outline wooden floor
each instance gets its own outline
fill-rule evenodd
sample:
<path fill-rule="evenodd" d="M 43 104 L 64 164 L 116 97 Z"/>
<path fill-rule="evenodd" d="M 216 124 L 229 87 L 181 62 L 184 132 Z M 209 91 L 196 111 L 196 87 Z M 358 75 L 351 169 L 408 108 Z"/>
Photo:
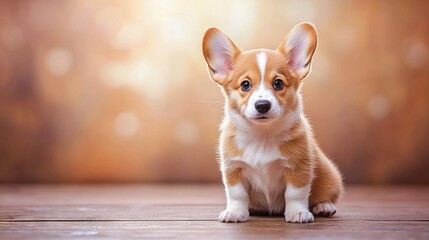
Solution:
<path fill-rule="evenodd" d="M 217 218 L 219 213 L 224 207 L 224 193 L 221 185 L 0 185 L 0 240 L 17 239 L 140 239 L 144 238 L 175 239 L 263 239 L 274 238 L 279 239 L 288 238 L 303 239 L 307 238 L 322 239 L 429 239 L 429 187 L 348 187 L 346 195 L 339 205 L 337 214 L 332 218 L 317 218 L 314 224 L 298 224 L 286 223 L 282 217 L 260 217 L 252 216 L 247 223 L 218 223 Z"/>

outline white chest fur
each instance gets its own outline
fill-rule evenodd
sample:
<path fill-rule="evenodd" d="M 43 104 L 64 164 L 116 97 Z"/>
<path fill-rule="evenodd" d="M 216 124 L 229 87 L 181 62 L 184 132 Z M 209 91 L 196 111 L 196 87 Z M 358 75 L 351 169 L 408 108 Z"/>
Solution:
<path fill-rule="evenodd" d="M 279 147 L 281 140 L 277 138 L 263 132 L 251 131 L 238 131 L 235 136 L 235 143 L 238 147 L 244 154 L 240 156 L 240 160 L 253 167 L 259 167 L 276 160 L 282 159 L 286 160 L 286 157 L 281 154 Z"/>

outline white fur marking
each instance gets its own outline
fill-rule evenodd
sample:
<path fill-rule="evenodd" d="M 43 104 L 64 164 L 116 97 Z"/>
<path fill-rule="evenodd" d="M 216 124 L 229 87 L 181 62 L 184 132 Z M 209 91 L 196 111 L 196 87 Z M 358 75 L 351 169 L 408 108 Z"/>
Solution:
<path fill-rule="evenodd" d="M 241 183 L 236 184 L 233 186 L 228 186 L 225 182 L 225 187 L 227 199 L 227 207 L 224 211 L 220 213 L 219 220 L 221 222 L 240 222 L 247 221 L 249 217 L 249 210 L 248 212 L 249 204 L 249 198 L 248 194 Z"/>
<path fill-rule="evenodd" d="M 292 184 L 288 184 L 285 192 L 285 196 L 286 206 L 285 213 L 286 221 L 291 222 L 297 222 L 301 223 L 306 222 L 313 222 L 315 217 L 311 214 L 308 209 L 308 200 L 310 193 L 311 185 L 309 184 L 301 188 L 295 188 Z"/>
<path fill-rule="evenodd" d="M 310 192 L 310 186 L 309 184 L 301 188 L 296 188 L 292 185 L 288 183 L 285 194 L 286 206 L 286 211 L 291 210 L 291 211 L 296 210 L 308 209 L 308 199 Z"/>
<path fill-rule="evenodd" d="M 282 158 L 277 141 L 273 141 L 269 135 L 255 132 L 245 132 L 237 131 L 235 138 L 235 140 L 239 148 L 244 150 L 243 158 L 242 160 L 253 167 L 265 164 L 272 161 Z"/>
<path fill-rule="evenodd" d="M 261 82 L 263 82 L 265 78 L 265 70 L 267 61 L 267 57 L 266 54 L 261 52 L 257 54 L 257 61 L 258 65 L 261 75 Z"/>
<path fill-rule="evenodd" d="M 241 183 L 238 183 L 233 186 L 228 186 L 226 190 L 227 195 L 228 207 L 242 207 L 247 208 L 246 202 L 247 204 L 248 202 L 248 195 L 246 191 Z"/>

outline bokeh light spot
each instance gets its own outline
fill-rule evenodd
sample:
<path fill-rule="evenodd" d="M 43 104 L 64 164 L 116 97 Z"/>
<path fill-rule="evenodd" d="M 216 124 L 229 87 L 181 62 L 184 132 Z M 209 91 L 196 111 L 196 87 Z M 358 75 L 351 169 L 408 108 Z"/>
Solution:
<path fill-rule="evenodd" d="M 114 5 L 106 4 L 96 13 L 95 18 L 95 22 L 97 29 L 108 36 L 113 36 L 113 35 L 117 29 L 119 29 L 123 22 L 123 18 L 124 18 L 122 9 L 119 7 Z"/>
<path fill-rule="evenodd" d="M 150 61 L 146 59 L 142 59 L 129 62 L 109 62 L 100 68 L 100 78 L 105 84 L 111 87 L 126 87 L 140 94 L 144 97 L 151 100 L 160 100 L 165 95 L 166 91 L 167 82 L 160 80 L 166 78 L 163 73 L 158 71 L 158 67 Z"/>
<path fill-rule="evenodd" d="M 405 56 L 405 60 L 406 62 L 411 68 L 418 69 L 426 66 L 426 64 L 428 56 L 428 50 L 425 44 L 420 41 L 415 41 L 410 44 L 409 45 L 407 50 L 406 51 Z"/>
<path fill-rule="evenodd" d="M 188 120 L 181 120 L 177 125 L 175 131 L 175 136 L 178 141 L 184 145 L 190 146 L 196 144 L 199 138 L 199 131 L 196 125 L 192 121 Z"/>
<path fill-rule="evenodd" d="M 390 106 L 389 102 L 385 96 L 380 94 L 378 95 L 374 95 L 370 100 L 368 103 L 368 111 L 370 115 L 371 116 L 375 119 L 383 119 L 386 117 L 390 110 Z"/>
<path fill-rule="evenodd" d="M 144 39 L 143 28 L 144 27 L 137 23 L 128 23 L 121 26 L 121 27 L 118 31 L 115 36 L 112 40 L 111 44 L 114 48 L 119 49 L 130 49 L 134 47 L 136 47 L 140 44 L 141 44 Z"/>
<path fill-rule="evenodd" d="M 73 59 L 70 51 L 65 48 L 61 47 L 56 47 L 51 49 L 46 53 L 45 58 L 45 63 L 47 68 L 50 73 L 57 76 L 66 74 L 70 71 Z"/>
<path fill-rule="evenodd" d="M 129 138 L 133 136 L 138 132 L 139 128 L 139 120 L 137 116 L 133 113 L 129 112 L 120 112 L 122 113 L 118 114 L 115 120 L 115 130 L 118 136 L 125 138 Z"/>
<path fill-rule="evenodd" d="M 123 85 L 124 80 L 127 76 L 128 71 L 125 65 L 120 63 L 121 62 L 112 62 L 114 61 L 106 63 L 101 67 L 100 72 L 100 77 L 103 82 L 107 85 L 111 87 L 119 87 Z"/>

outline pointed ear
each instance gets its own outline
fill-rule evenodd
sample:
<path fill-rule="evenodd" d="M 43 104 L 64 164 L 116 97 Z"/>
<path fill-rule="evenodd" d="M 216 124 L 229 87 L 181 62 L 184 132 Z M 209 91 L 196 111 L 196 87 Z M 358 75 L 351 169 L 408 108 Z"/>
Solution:
<path fill-rule="evenodd" d="M 297 25 L 290 31 L 281 44 L 278 49 L 281 52 L 286 56 L 287 60 L 287 65 L 296 72 L 301 80 L 305 78 L 310 72 L 311 66 L 312 57 L 316 49 L 317 45 L 317 33 L 315 28 L 312 24 L 308 23 L 302 23 Z"/>
<path fill-rule="evenodd" d="M 230 72 L 233 68 L 233 63 L 236 58 L 241 52 L 238 48 L 228 36 L 220 30 L 216 28 L 210 28 L 205 31 L 202 42 L 202 46 L 203 54 L 207 63 L 210 75 L 213 80 L 214 81 L 222 85 L 224 81 Z"/>

